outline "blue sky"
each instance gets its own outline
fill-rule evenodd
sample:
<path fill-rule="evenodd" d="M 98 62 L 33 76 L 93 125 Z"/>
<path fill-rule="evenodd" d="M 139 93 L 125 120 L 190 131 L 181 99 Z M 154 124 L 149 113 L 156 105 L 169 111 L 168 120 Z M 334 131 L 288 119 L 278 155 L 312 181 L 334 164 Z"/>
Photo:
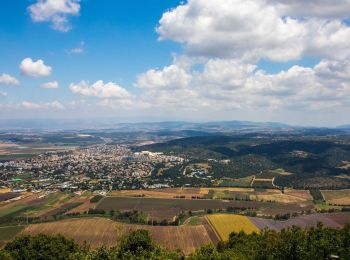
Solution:
<path fill-rule="evenodd" d="M 178 1 L 172 0 L 124 1 L 96 0 L 5 0 L 0 2 L 0 119 L 41 118 L 68 118 L 111 117 L 118 121 L 142 121 L 181 120 L 196 121 L 229 120 L 276 121 L 294 124 L 332 126 L 349 123 L 350 99 L 350 29 L 349 24 L 350 0 L 341 0 L 335 5 L 333 1 L 327 0 L 321 2 L 313 0 L 307 2 L 278 0 L 219 0 L 215 1 L 199 0 Z"/>
<path fill-rule="evenodd" d="M 27 10 L 32 1 L 14 0 L 1 2 L 0 15 L 1 19 L 0 26 L 0 72 L 6 72 L 20 79 L 22 83 L 21 89 L 15 88 L 2 88 L 8 92 L 8 99 L 15 102 L 25 99 L 36 101 L 49 101 L 58 94 L 52 91 L 38 91 L 38 85 L 47 81 L 59 79 L 62 86 L 59 94 L 62 99 L 74 99 L 68 88 L 71 81 L 79 81 L 83 79 L 93 81 L 103 78 L 104 80 L 117 82 L 136 91 L 132 85 L 136 75 L 152 67 L 164 66 L 172 61 L 172 53 L 180 48 L 178 44 L 170 42 L 159 42 L 155 28 L 163 12 L 169 8 L 177 5 L 180 1 L 163 1 L 159 0 L 143 1 L 134 0 L 128 1 L 106 1 L 102 4 L 98 1 L 83 1 L 80 16 L 71 18 L 72 30 L 68 33 L 52 30 L 49 23 L 33 23 Z M 54 73 L 49 77 L 37 79 L 33 79 L 23 76 L 18 69 L 19 64 L 26 56 L 35 59 L 41 59 L 54 68 Z M 84 41 L 84 53 L 79 55 L 67 54 L 65 50 L 78 47 Z"/>

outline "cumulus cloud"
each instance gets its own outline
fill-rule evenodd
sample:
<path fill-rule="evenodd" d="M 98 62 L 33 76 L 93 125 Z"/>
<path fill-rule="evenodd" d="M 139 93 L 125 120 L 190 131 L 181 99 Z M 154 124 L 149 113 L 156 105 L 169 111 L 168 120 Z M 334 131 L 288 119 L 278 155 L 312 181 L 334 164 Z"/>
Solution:
<path fill-rule="evenodd" d="M 37 2 L 29 6 L 28 10 L 30 14 L 33 21 L 38 22 L 51 22 L 53 29 L 65 32 L 69 31 L 71 28 L 68 18 L 71 16 L 75 16 L 79 15 L 80 9 L 80 0 L 37 0 Z"/>
<path fill-rule="evenodd" d="M 11 85 L 18 86 L 20 84 L 19 80 L 18 80 L 14 77 L 8 74 L 4 73 L 1 75 L 0 76 L 0 85 Z"/>
<path fill-rule="evenodd" d="M 55 89 L 59 88 L 59 83 L 56 81 L 51 81 L 53 82 L 48 82 L 41 85 L 42 88 L 51 89 Z"/>
<path fill-rule="evenodd" d="M 276 6 L 280 11 L 280 12 L 284 14 L 289 15 L 300 17 L 308 17 L 327 18 L 331 18 L 335 19 L 340 17 L 341 19 L 350 17 L 350 0 L 338 0 L 335 5 L 334 0 L 310 0 L 306 1 L 296 0 L 270 0 L 270 3 L 276 4 Z"/>
<path fill-rule="evenodd" d="M 25 58 L 21 63 L 19 68 L 23 74 L 32 77 L 42 77 L 51 75 L 52 71 L 52 69 L 51 67 L 44 64 L 44 61 L 40 59 L 36 61 L 34 61 L 30 58 Z"/>
<path fill-rule="evenodd" d="M 259 69 L 255 65 L 245 63 L 239 60 L 219 59 L 209 59 L 204 65 L 203 71 L 199 72 L 192 69 L 185 72 L 191 79 L 184 88 L 175 88 L 162 85 L 162 89 L 147 89 L 142 98 L 152 106 L 164 106 L 182 109 L 200 110 L 206 108 L 228 111 L 233 109 L 248 110 L 264 109 L 268 110 L 275 109 L 300 109 L 317 110 L 348 105 L 350 97 L 350 61 L 321 60 L 316 66 L 309 68 L 296 65 L 287 70 L 272 74 Z M 166 66 L 163 70 L 154 71 L 154 75 L 163 75 L 164 70 L 168 71 Z M 152 99 L 156 104 L 152 105 Z M 170 78 L 174 77 L 166 74 Z"/>
<path fill-rule="evenodd" d="M 95 84 L 89 85 L 86 81 L 82 81 L 76 84 L 72 83 L 71 85 L 70 83 L 70 89 L 74 94 L 78 94 L 84 96 L 86 96 L 109 99 L 108 98 L 122 99 L 126 99 L 131 97 L 130 93 L 128 91 L 117 84 L 112 82 L 109 82 L 105 84 L 102 80 L 100 80 L 93 83 Z"/>
<path fill-rule="evenodd" d="M 262 58 L 274 61 L 280 61 L 297 60 L 306 56 L 319 56 L 331 58 L 344 58 L 350 55 L 350 27 L 340 19 L 331 20 L 312 16 L 300 19 L 297 15 L 298 3 L 304 6 L 304 1 L 294 1 L 296 7 L 289 5 L 287 1 L 274 1 L 257 0 L 253 1 L 239 0 L 219 0 L 215 1 L 199 0 L 189 0 L 188 2 L 163 14 L 157 29 L 161 39 L 169 39 L 183 44 L 188 54 L 208 57 L 244 59 L 250 62 L 256 62 Z M 321 11 L 326 16 L 326 8 Z M 286 6 L 291 8 L 284 8 L 280 6 Z M 312 1 L 315 6 L 316 1 Z M 330 1 L 325 1 L 330 5 Z"/>
<path fill-rule="evenodd" d="M 147 89 L 175 88 L 183 88 L 187 86 L 191 78 L 191 75 L 187 74 L 186 71 L 177 65 L 173 65 L 166 67 L 162 70 L 158 70 L 152 69 L 143 74 L 139 75 L 137 79 L 137 86 Z"/>

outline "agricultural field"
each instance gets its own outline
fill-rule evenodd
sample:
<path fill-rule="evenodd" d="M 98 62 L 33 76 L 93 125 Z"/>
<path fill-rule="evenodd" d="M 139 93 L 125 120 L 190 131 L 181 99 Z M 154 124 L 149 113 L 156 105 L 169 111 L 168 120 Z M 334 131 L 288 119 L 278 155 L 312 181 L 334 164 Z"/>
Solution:
<path fill-rule="evenodd" d="M 24 194 L 23 194 L 21 199 L 9 202 L 7 202 L 0 204 L 0 217 L 9 217 L 26 213 L 28 213 L 34 209 L 43 206 L 45 203 L 45 199 L 41 193 L 34 194 L 30 193 L 26 193 Z"/>
<path fill-rule="evenodd" d="M 140 190 L 127 190 L 113 191 L 109 193 L 108 192 L 108 196 L 112 196 L 139 197 L 161 198 L 172 198 L 179 197 L 186 198 L 190 199 L 193 196 L 197 197 L 198 196 L 204 197 L 202 193 L 201 192 L 201 188 L 167 188 L 166 189 L 162 189 Z"/>
<path fill-rule="evenodd" d="M 6 201 L 20 196 L 20 195 L 21 194 L 12 192 L 9 192 L 5 193 L 0 193 L 0 202 Z"/>
<path fill-rule="evenodd" d="M 0 217 L 13 217 L 18 216 L 41 217 L 46 217 L 72 210 L 74 208 L 83 205 L 85 201 L 89 201 L 89 197 L 79 197 L 71 193 L 58 192 L 50 193 L 43 192 L 41 193 L 34 193 L 36 194 L 28 193 L 22 195 L 23 198 L 9 202 L 3 202 L 0 206 Z"/>
<path fill-rule="evenodd" d="M 12 160 L 17 159 L 21 159 L 33 157 L 46 152 L 50 152 L 54 151 L 59 152 L 68 151 L 77 149 L 77 146 L 58 146 L 47 143 L 48 144 L 29 144 L 21 145 L 10 143 L 0 143 L 0 161 Z"/>
<path fill-rule="evenodd" d="M 283 194 L 281 190 L 275 189 L 260 189 L 237 187 L 236 188 L 230 187 L 211 187 L 209 188 L 172 188 L 148 190 L 127 190 L 113 191 L 107 194 L 108 196 L 129 197 L 159 198 L 170 199 L 174 198 L 189 199 L 195 198 L 218 199 L 248 200 L 267 201 L 273 201 L 283 203 L 304 203 L 312 201 L 312 197 L 308 190 L 303 190 L 285 189 Z"/>
<path fill-rule="evenodd" d="M 40 224 L 36 224 L 30 225 L 22 231 L 23 234 L 29 234 L 33 235 L 41 233 L 48 234 L 61 234 L 69 238 L 73 239 L 80 244 L 84 244 L 85 240 L 92 248 L 103 246 L 110 247 L 115 246 L 121 237 L 128 234 L 132 231 L 139 229 L 144 229 L 149 230 L 153 239 L 163 247 L 172 250 L 180 249 L 183 253 L 188 254 L 201 246 L 211 243 L 212 241 L 206 229 L 203 225 L 189 226 L 168 226 L 164 227 L 160 226 L 134 225 L 115 222 L 104 218 L 82 218 L 78 219 L 72 219 Z"/>
<path fill-rule="evenodd" d="M 148 198 L 116 197 L 106 197 L 97 205 L 96 209 L 110 211 L 108 210 L 131 211 L 136 210 L 148 214 L 153 219 L 162 220 L 164 219 L 171 220 L 182 211 L 204 211 L 208 209 L 217 210 L 224 210 L 229 207 L 234 208 L 240 208 L 253 209 L 262 214 L 269 215 L 282 214 L 305 211 L 311 209 L 313 205 L 305 204 L 306 205 L 293 204 L 262 202 L 257 201 L 215 200 L 202 199 L 198 200 L 180 199 L 170 199 Z"/>
<path fill-rule="evenodd" d="M 350 205 L 350 189 L 346 189 L 344 190 L 323 190 L 321 191 L 323 195 L 323 196 L 328 204 L 341 205 Z"/>
<path fill-rule="evenodd" d="M 8 227 L 0 227 L 0 247 L 4 245 L 7 242 L 11 240 L 18 234 L 23 230 L 24 226 L 10 226 Z"/>
<path fill-rule="evenodd" d="M 219 180 L 215 185 L 225 187 L 247 187 L 251 186 L 252 180 L 253 180 L 253 176 L 246 176 L 248 177 L 238 178 L 231 178 L 225 177 Z"/>
<path fill-rule="evenodd" d="M 279 221 L 270 219 L 266 219 L 253 217 L 248 218 L 260 229 L 267 228 L 278 231 L 285 228 L 295 225 L 303 228 L 314 227 L 321 221 L 325 226 L 335 228 L 339 228 L 344 226 L 345 224 L 350 223 L 350 213 L 333 213 L 331 214 L 317 214 L 307 215 L 301 216 L 284 221 Z"/>
<path fill-rule="evenodd" d="M 225 214 L 215 214 L 211 215 L 205 216 L 210 224 L 218 235 L 223 241 L 228 240 L 230 233 L 234 232 L 239 233 L 237 232 L 243 231 L 246 233 L 250 234 L 254 232 L 258 232 L 260 231 L 256 226 L 248 217 L 239 215 Z"/>

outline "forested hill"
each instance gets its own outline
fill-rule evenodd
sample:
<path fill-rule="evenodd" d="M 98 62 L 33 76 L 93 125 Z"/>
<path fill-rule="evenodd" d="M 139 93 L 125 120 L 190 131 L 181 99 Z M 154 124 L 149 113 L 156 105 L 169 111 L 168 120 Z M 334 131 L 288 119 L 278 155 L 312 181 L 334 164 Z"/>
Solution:
<path fill-rule="evenodd" d="M 180 155 L 184 156 L 190 160 L 197 161 L 210 161 L 213 176 L 219 178 L 225 177 L 230 178 L 240 178 L 276 169 L 283 169 L 291 174 L 287 176 L 276 175 L 276 184 L 283 186 L 292 186 L 298 188 L 310 187 L 321 188 L 346 188 L 350 187 L 350 159 L 350 142 L 349 137 L 341 135 L 327 135 L 323 136 L 313 135 L 297 135 L 293 134 L 287 135 L 261 134 L 245 134 L 243 135 L 231 135 L 199 136 L 172 140 L 164 143 L 160 143 L 139 147 L 136 149 L 154 151 Z M 219 166 L 211 161 L 229 160 L 230 162 Z M 341 175 L 343 178 L 336 177 Z"/>

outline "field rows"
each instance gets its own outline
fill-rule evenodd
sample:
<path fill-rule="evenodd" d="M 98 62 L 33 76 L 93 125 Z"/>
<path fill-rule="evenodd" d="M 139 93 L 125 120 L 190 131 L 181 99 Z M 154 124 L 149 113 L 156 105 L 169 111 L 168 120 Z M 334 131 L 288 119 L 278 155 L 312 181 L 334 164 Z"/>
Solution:
<path fill-rule="evenodd" d="M 126 235 L 132 231 L 139 229 L 144 229 L 149 230 L 153 239 L 159 244 L 165 248 L 172 250 L 180 249 L 186 254 L 192 252 L 197 248 L 212 242 L 212 241 L 206 229 L 203 225 L 193 226 L 163 226 L 152 226 L 125 224 L 114 222 L 114 221 L 102 218 L 88 218 L 86 219 L 76 219 L 64 220 L 56 222 L 30 225 L 22 232 L 25 234 L 29 234 L 33 235 L 41 233 L 50 234 L 60 234 L 73 239 L 80 244 L 82 244 L 86 241 L 89 245 L 95 248 L 102 246 L 111 247 L 116 245 L 118 241 L 122 236 Z"/>

